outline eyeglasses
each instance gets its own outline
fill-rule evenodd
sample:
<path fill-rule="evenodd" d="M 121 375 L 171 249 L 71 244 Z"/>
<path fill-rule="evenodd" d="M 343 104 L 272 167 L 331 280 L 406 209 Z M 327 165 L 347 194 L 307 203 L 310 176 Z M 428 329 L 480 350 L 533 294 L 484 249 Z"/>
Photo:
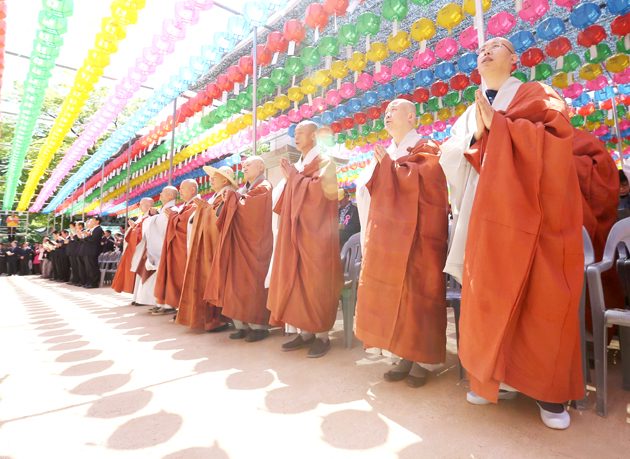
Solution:
<path fill-rule="evenodd" d="M 485 53 L 487 51 L 491 51 L 493 52 L 497 50 L 502 46 L 504 46 L 509 50 L 511 54 L 514 54 L 510 48 L 506 45 L 503 43 L 497 43 L 484 47 L 476 49 L 475 52 L 478 55 Z"/>

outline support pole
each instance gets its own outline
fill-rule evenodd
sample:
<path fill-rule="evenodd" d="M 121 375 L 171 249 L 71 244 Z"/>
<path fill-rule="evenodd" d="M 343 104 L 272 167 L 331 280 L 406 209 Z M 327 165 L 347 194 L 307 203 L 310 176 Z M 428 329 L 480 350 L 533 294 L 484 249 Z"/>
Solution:
<path fill-rule="evenodd" d="M 485 36 L 483 14 L 483 5 L 482 0 L 475 0 L 475 23 L 477 31 L 478 41 L 478 46 L 479 48 L 483 46 L 485 42 Z"/>
<path fill-rule="evenodd" d="M 49 213 L 45 215 L 47 215 L 47 221 L 46 232 L 48 235 L 50 228 L 50 215 Z"/>
<path fill-rule="evenodd" d="M 253 119 L 252 130 L 252 154 L 254 157 L 257 153 L 257 92 L 258 76 L 257 53 L 257 27 L 253 26 L 253 50 L 252 54 L 253 58 L 253 90 L 252 115 Z"/>
<path fill-rule="evenodd" d="M 86 195 L 85 197 L 86 191 L 86 182 L 84 179 L 83 186 L 83 195 L 82 214 L 82 219 L 85 223 L 85 201 Z"/>
<path fill-rule="evenodd" d="M 614 122 L 616 131 L 617 143 L 618 152 L 619 154 L 622 167 L 623 167 L 624 163 L 623 150 L 623 146 L 620 132 L 618 115 L 617 111 L 616 96 L 614 92 L 613 93 L 612 102 Z"/>
<path fill-rule="evenodd" d="M 55 228 L 56 226 L 56 213 L 53 213 L 53 230 L 57 229 Z"/>
<path fill-rule="evenodd" d="M 173 115 L 172 122 L 173 120 L 172 131 L 171 142 L 170 159 L 168 177 L 168 186 L 172 186 L 173 167 L 174 151 L 175 132 L 176 124 L 177 99 L 177 96 L 173 102 Z"/>
<path fill-rule="evenodd" d="M 29 213 L 27 210 L 26 215 L 26 221 L 25 238 L 25 242 L 27 242 L 28 235 L 29 223 Z"/>
<path fill-rule="evenodd" d="M 126 198 L 126 202 L 125 225 L 125 236 L 127 232 L 129 214 L 129 201 L 130 179 L 130 173 L 131 151 L 131 138 L 129 138 L 128 146 L 129 146 L 127 166 L 127 181 Z"/>
<path fill-rule="evenodd" d="M 103 201 L 103 197 L 104 177 L 104 169 L 105 163 L 103 161 L 102 167 L 101 174 L 101 178 L 100 197 L 99 214 L 102 218 Z"/>

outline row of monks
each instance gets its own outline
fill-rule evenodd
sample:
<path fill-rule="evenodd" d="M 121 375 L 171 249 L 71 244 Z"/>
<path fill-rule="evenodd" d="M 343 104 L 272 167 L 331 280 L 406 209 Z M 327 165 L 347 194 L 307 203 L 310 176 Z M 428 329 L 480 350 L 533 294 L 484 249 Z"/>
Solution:
<path fill-rule="evenodd" d="M 374 159 L 357 180 L 356 198 L 361 222 L 363 258 L 357 296 L 355 334 L 366 346 L 385 349 L 402 358 L 383 378 L 418 388 L 427 382 L 431 365 L 444 363 L 446 356 L 446 273 L 462 284 L 459 356 L 472 386 L 466 400 L 478 406 L 515 397 L 518 391 L 536 400 L 545 426 L 565 430 L 571 421 L 563 403 L 584 397 L 578 313 L 583 274 L 582 226 L 588 230 L 600 259 L 608 232 L 615 222 L 619 184 L 615 163 L 596 137 L 571 127 L 565 102 L 550 88 L 539 82 L 522 83 L 509 75 L 518 58 L 510 41 L 494 37 L 479 50 L 478 67 L 484 81 L 474 103 L 452 128 L 450 139 L 441 146 L 416 134 L 416 106 L 399 98 L 388 105 L 384 124 L 393 141 L 390 147 L 375 146 Z M 316 148 L 318 125 L 307 121 L 296 126 L 294 143 L 303 156 L 294 166 L 282 158 L 280 165 L 284 178 L 275 188 L 266 180 L 263 159 L 251 156 L 242 163 L 246 185 L 238 190 L 230 168 L 207 168 L 215 194 L 208 203 L 198 198 L 195 181 L 183 181 L 179 191 L 183 204 L 176 207 L 177 189 L 168 187 L 161 192 L 162 208 L 157 212 L 147 198 L 141 202 L 142 215 L 126 236 L 128 244 L 113 285 L 116 290 L 133 293 L 136 304 L 156 304 L 153 314 L 176 314 L 176 322 L 196 329 L 221 330 L 231 321 L 237 330 L 229 337 L 253 342 L 266 338 L 270 326 L 286 327 L 299 333 L 281 348 L 284 352 L 309 347 L 308 357 L 322 357 L 330 347 L 329 333 L 335 320 L 343 281 L 338 233 L 337 188 L 334 162 Z M 606 280 L 610 305 L 622 300 L 619 280 Z M 272 211 L 280 215 L 276 229 L 272 223 Z"/>

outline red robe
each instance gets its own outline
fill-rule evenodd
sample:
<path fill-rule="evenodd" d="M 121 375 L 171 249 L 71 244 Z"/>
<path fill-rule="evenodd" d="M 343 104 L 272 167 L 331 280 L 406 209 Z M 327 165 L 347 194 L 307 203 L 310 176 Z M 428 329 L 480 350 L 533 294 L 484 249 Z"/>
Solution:
<path fill-rule="evenodd" d="M 133 294 L 135 283 L 136 273 L 131 271 L 131 267 L 132 259 L 135 253 L 137 245 L 139 244 L 142 239 L 142 226 L 145 220 L 142 216 L 140 222 L 127 232 L 125 237 L 126 247 L 120 260 L 113 280 L 111 286 L 116 292 L 121 293 L 123 292 Z"/>
<path fill-rule="evenodd" d="M 356 334 L 367 346 L 385 349 L 403 358 L 417 362 L 433 364 L 444 363 L 446 354 L 446 328 L 447 324 L 445 276 L 442 271 L 446 261 L 448 229 L 448 192 L 444 173 L 439 163 L 439 146 L 424 143 L 422 150 L 394 160 L 387 154 L 376 167 L 367 187 L 372 196 L 366 232 L 361 275 L 359 281 L 356 311 Z"/>
<path fill-rule="evenodd" d="M 269 287 L 267 307 L 271 312 L 270 324 L 279 326 L 286 323 L 306 331 L 316 333 L 329 331 L 334 324 L 344 280 L 340 257 L 338 217 L 337 183 L 335 165 L 329 157 L 320 154 L 310 163 L 306 165 L 303 172 L 292 171 L 281 196 L 273 210 L 280 215 L 280 220 Z"/>
<path fill-rule="evenodd" d="M 167 305 L 175 308 L 179 305 L 187 260 L 187 227 L 190 216 L 195 210 L 195 204 L 186 204 L 178 212 L 174 212 L 170 215 L 167 227 L 157 274 L 156 285 L 154 293 L 157 305 Z"/>
<path fill-rule="evenodd" d="M 269 311 L 266 307 L 267 299 L 267 291 L 264 285 L 273 250 L 272 215 L 272 185 L 265 179 L 256 184 L 244 195 L 230 191 L 216 223 L 220 233 L 217 250 L 211 269 L 205 296 L 210 303 L 220 307 L 224 316 L 250 324 L 267 325 L 269 320 Z"/>
<path fill-rule="evenodd" d="M 472 390 L 489 401 L 497 402 L 500 382 L 504 382 L 527 395 L 543 401 L 560 403 L 583 397 L 582 373 L 578 311 L 583 279 L 582 213 L 580 188 L 573 158 L 573 130 L 567 115 L 565 102 L 550 88 L 540 83 L 533 82 L 521 85 L 506 112 L 495 112 L 490 131 L 465 154 L 480 175 L 470 219 L 465 251 L 460 326 L 459 356 L 469 375 Z"/>

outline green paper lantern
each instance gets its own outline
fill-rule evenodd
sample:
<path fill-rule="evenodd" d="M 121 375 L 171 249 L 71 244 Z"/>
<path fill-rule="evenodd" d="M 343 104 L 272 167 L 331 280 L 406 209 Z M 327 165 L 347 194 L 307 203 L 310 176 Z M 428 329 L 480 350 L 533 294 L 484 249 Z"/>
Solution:
<path fill-rule="evenodd" d="M 616 49 L 617 53 L 630 54 L 630 49 L 626 48 L 625 45 L 625 40 L 623 37 L 616 42 Z"/>
<path fill-rule="evenodd" d="M 572 72 L 581 67 L 582 63 L 578 55 L 571 53 L 567 53 L 564 57 L 563 67 L 562 67 L 561 71 L 568 73 Z"/>
<path fill-rule="evenodd" d="M 515 71 L 510 75 L 518 79 L 523 83 L 527 83 L 528 82 L 528 78 L 527 77 L 523 72 L 519 71 Z M 471 99 L 465 96 L 466 99 L 472 102 L 474 102 L 474 95 L 472 99 Z"/>
<path fill-rule="evenodd" d="M 364 124 L 361 128 L 361 136 L 365 137 L 371 133 L 372 132 L 371 127 L 369 124 Z"/>
<path fill-rule="evenodd" d="M 455 92 L 451 92 L 446 95 L 443 99 L 444 104 L 448 106 L 453 107 L 461 103 L 461 101 L 459 93 Z"/>
<path fill-rule="evenodd" d="M 275 85 L 271 79 L 267 77 L 264 77 L 258 80 L 258 88 L 259 92 L 265 95 L 269 95 L 272 94 L 275 88 Z"/>
<path fill-rule="evenodd" d="M 550 77 L 553 73 L 553 69 L 552 68 L 549 64 L 545 63 L 541 63 L 535 67 L 535 80 L 538 81 L 543 81 Z"/>
<path fill-rule="evenodd" d="M 241 107 L 238 103 L 236 99 L 229 99 L 226 104 L 229 112 L 232 114 L 237 114 L 241 111 Z M 193 131 L 193 137 L 196 137 L 199 133 Z"/>
<path fill-rule="evenodd" d="M 285 61 L 285 70 L 288 75 L 293 76 L 301 75 L 304 71 L 304 65 L 299 57 L 292 56 L 287 58 Z"/>
<path fill-rule="evenodd" d="M 246 92 L 241 92 L 237 97 L 237 101 L 241 108 L 245 108 L 253 106 L 252 105 L 252 97 Z"/>
<path fill-rule="evenodd" d="M 52 15 L 58 17 L 62 18 L 66 18 L 72 16 L 73 12 L 73 0 L 43 0 L 43 8 Z"/>
<path fill-rule="evenodd" d="M 41 10 L 38 16 L 38 21 L 41 28 L 50 33 L 63 34 L 67 32 L 67 19 L 62 17 L 58 17 L 53 15 L 45 10 Z"/>
<path fill-rule="evenodd" d="M 283 68 L 275 68 L 271 73 L 270 77 L 272 82 L 277 86 L 282 86 L 286 85 L 289 81 L 289 76 L 285 69 Z"/>
<path fill-rule="evenodd" d="M 380 27 L 381 17 L 371 12 L 367 12 L 362 14 L 357 17 L 357 29 L 359 33 L 363 36 L 373 37 L 380 31 Z"/>
<path fill-rule="evenodd" d="M 580 115 L 575 115 L 570 119 L 572 127 L 576 128 L 584 125 L 584 116 Z"/>
<path fill-rule="evenodd" d="M 319 64 L 321 60 L 321 56 L 320 55 L 317 47 L 313 47 L 307 46 L 302 50 L 300 58 L 301 61 L 304 66 L 313 67 Z"/>
<path fill-rule="evenodd" d="M 319 42 L 317 49 L 320 55 L 325 57 L 330 56 L 336 56 L 339 52 L 339 45 L 337 39 L 334 37 L 322 37 Z"/>
<path fill-rule="evenodd" d="M 427 111 L 432 112 L 436 112 L 440 110 L 438 99 L 436 97 L 429 99 L 427 103 Z"/>
<path fill-rule="evenodd" d="M 380 119 L 376 119 L 378 120 L 375 120 L 373 126 L 371 127 L 371 131 L 373 132 L 377 132 L 377 133 L 383 130 L 384 128 L 384 120 Z"/>
<path fill-rule="evenodd" d="M 383 17 L 389 21 L 394 22 L 395 20 L 400 21 L 405 18 L 408 12 L 408 4 L 407 0 L 384 0 L 383 3 L 382 13 Z"/>
<path fill-rule="evenodd" d="M 435 0 L 410 0 L 412 3 L 417 5 L 426 7 L 427 6 Z"/>
<path fill-rule="evenodd" d="M 604 114 L 603 110 L 599 109 L 597 109 L 592 113 L 587 116 L 586 120 L 593 123 L 601 121 L 604 119 Z"/>
<path fill-rule="evenodd" d="M 597 56 L 591 59 L 591 52 L 589 48 L 584 54 L 584 57 L 587 63 L 598 64 L 603 62 L 612 55 L 612 53 L 608 45 L 604 43 L 600 43 L 596 46 L 597 52 Z"/>
<path fill-rule="evenodd" d="M 359 33 L 356 24 L 345 24 L 338 28 L 338 39 L 339 45 L 344 46 L 352 46 L 356 45 L 359 39 Z"/>
<path fill-rule="evenodd" d="M 338 144 L 342 144 L 346 142 L 347 138 L 347 136 L 345 132 L 341 132 L 337 134 L 336 143 Z"/>

